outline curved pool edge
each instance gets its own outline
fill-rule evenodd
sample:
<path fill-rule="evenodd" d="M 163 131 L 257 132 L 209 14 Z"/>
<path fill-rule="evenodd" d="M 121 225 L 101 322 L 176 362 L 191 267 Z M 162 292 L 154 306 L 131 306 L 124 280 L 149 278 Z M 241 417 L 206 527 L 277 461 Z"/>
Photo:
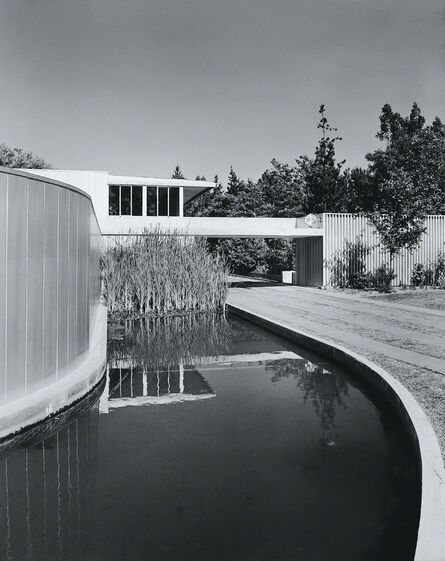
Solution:
<path fill-rule="evenodd" d="M 385 370 L 363 356 L 333 342 L 299 330 L 256 313 L 237 305 L 227 304 L 226 309 L 231 312 L 330 359 L 334 362 L 355 371 L 385 395 L 397 409 L 399 415 L 408 431 L 417 451 L 421 477 L 421 498 L 419 523 L 415 557 L 415 561 L 445 561 L 445 469 L 439 443 L 432 427 L 422 408 L 413 396 L 401 383 Z"/>
<path fill-rule="evenodd" d="M 0 407 L 0 439 L 8 438 L 56 414 L 78 401 L 86 395 L 98 384 L 105 374 L 106 366 L 107 340 L 107 307 L 100 303 L 97 310 L 88 352 L 68 374 L 55 382 L 36 391 L 12 401 Z"/>

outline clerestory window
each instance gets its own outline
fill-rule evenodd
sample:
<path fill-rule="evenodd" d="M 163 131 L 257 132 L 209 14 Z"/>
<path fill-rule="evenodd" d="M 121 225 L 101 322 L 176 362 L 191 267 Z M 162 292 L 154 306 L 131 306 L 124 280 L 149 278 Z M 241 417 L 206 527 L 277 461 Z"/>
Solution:
<path fill-rule="evenodd" d="M 178 187 L 164 187 L 148 186 L 126 185 L 109 185 L 109 215 L 122 216 L 180 216 L 180 192 Z M 144 190 L 145 190 L 146 203 L 145 212 L 143 208 Z"/>

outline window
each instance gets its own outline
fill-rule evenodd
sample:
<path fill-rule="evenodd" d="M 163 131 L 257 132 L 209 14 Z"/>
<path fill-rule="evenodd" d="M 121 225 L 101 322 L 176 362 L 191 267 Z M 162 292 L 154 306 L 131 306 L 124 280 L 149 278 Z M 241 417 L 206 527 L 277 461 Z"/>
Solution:
<path fill-rule="evenodd" d="M 168 188 L 159 188 L 158 191 L 158 199 L 159 197 L 158 206 L 158 215 L 161 216 L 168 216 Z"/>
<path fill-rule="evenodd" d="M 132 185 L 109 185 L 109 215 L 120 216 L 180 216 L 180 187 L 163 187 Z M 146 208 L 143 210 L 143 200 L 144 188 L 146 191 Z"/>
<path fill-rule="evenodd" d="M 120 214 L 123 215 L 131 215 L 131 186 L 126 185 L 122 185 L 124 186 L 121 186 L 121 201 Z"/>
<path fill-rule="evenodd" d="M 179 216 L 180 212 L 179 211 L 179 188 L 177 187 L 173 187 L 169 188 L 169 216 Z"/>
<path fill-rule="evenodd" d="M 134 216 L 142 216 L 142 186 L 132 186 L 132 199 L 131 203 L 132 209 L 131 214 Z"/>
<path fill-rule="evenodd" d="M 157 216 L 157 187 L 147 187 L 147 203 L 146 215 L 149 216 Z"/>
<path fill-rule="evenodd" d="M 120 215 L 120 186 L 116 185 L 109 185 L 109 215 Z"/>

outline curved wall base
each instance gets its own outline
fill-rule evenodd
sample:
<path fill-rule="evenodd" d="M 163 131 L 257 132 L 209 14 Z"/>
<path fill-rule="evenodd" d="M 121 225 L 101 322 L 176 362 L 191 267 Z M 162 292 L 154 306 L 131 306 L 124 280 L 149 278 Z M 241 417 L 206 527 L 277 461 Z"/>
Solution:
<path fill-rule="evenodd" d="M 385 395 L 397 410 L 411 436 L 418 453 L 418 459 L 421 471 L 421 507 L 415 561 L 445 561 L 445 471 L 440 447 L 433 429 L 423 410 L 408 390 L 397 380 L 381 367 L 353 352 L 334 343 L 294 329 L 238 306 L 227 304 L 228 310 L 288 339 L 297 344 L 312 350 L 353 371 L 365 379 Z"/>
<path fill-rule="evenodd" d="M 79 362 L 77 366 L 68 374 L 59 380 L 37 391 L 6 404 L 0 408 L 0 439 L 10 436 L 34 424 L 39 422 L 63 409 L 77 401 L 85 395 L 100 381 L 104 374 L 106 365 L 107 319 L 107 308 L 101 304 L 98 308 L 90 344 L 90 350 Z"/>

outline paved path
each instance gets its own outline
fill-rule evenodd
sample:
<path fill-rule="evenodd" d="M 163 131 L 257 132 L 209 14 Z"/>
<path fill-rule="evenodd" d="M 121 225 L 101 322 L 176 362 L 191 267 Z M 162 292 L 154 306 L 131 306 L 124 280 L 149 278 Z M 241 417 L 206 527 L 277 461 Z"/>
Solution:
<path fill-rule="evenodd" d="M 336 342 L 371 359 L 388 370 L 412 392 L 428 414 L 445 451 L 445 312 L 410 306 L 316 289 L 289 286 L 234 277 L 228 300 L 231 304 L 240 305 L 253 313 L 257 312 L 295 328 Z"/>

